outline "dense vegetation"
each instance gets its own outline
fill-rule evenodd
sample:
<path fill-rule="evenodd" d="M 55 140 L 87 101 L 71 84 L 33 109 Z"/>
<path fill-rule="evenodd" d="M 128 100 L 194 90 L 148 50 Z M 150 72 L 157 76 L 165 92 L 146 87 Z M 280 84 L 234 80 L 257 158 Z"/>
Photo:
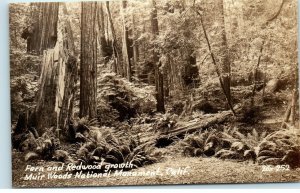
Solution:
<path fill-rule="evenodd" d="M 90 164 L 132 162 L 136 168 L 163 161 L 170 155 L 174 156 L 211 157 L 257 163 L 264 165 L 288 164 L 292 169 L 300 166 L 300 145 L 298 96 L 297 0 L 272 1 L 244 0 L 233 1 L 227 0 L 131 0 L 125 1 L 70 3 L 48 3 L 10 4 L 10 17 L 12 140 L 16 154 L 22 154 L 25 162 L 41 160 Z"/>

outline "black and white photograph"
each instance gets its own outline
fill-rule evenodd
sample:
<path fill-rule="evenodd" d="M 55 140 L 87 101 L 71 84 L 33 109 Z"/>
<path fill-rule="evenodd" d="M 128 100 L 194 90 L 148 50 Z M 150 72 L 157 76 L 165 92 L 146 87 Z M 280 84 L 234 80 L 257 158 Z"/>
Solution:
<path fill-rule="evenodd" d="M 11 121 L 12 182 L 14 188 L 105 186 L 119 186 L 209 184 L 224 184 L 300 182 L 300 146 L 298 72 L 298 0 L 105 0 L 91 1 L 9 3 L 9 38 Z"/>

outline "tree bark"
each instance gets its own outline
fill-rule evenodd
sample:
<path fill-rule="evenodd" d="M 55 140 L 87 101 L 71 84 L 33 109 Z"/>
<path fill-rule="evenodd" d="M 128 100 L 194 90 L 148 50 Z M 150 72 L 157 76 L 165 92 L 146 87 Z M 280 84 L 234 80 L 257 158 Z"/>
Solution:
<path fill-rule="evenodd" d="M 77 81 L 77 58 L 74 56 L 75 54 L 72 30 L 68 20 L 64 19 L 64 17 L 60 17 L 58 21 L 58 26 L 57 41 L 55 47 L 52 49 L 48 49 L 44 51 L 41 74 L 39 82 L 40 82 L 40 88 L 37 97 L 37 105 L 35 110 L 35 114 L 30 117 L 34 117 L 34 121 L 31 121 L 31 126 L 36 127 L 40 135 L 45 132 L 48 127 L 55 127 L 57 131 L 62 130 L 66 131 L 69 121 L 73 114 L 73 105 L 76 81 Z M 67 12 L 66 7 L 63 8 L 64 16 Z"/>
<path fill-rule="evenodd" d="M 136 26 L 135 16 L 136 15 L 132 14 L 132 29 L 133 39 L 132 43 L 133 53 L 133 60 L 132 60 L 136 76 L 137 78 L 139 75 L 139 69 L 138 71 L 139 67 L 138 65 L 139 55 L 139 50 L 138 41 L 136 41 L 137 37 L 136 27 L 135 24 Z"/>
<path fill-rule="evenodd" d="M 294 89 L 292 94 L 290 103 L 287 108 L 287 110 L 286 110 L 284 115 L 283 120 L 281 127 L 281 128 L 285 128 L 284 127 L 289 125 L 287 124 L 290 118 L 291 118 L 291 125 L 294 126 L 295 126 L 296 116 L 296 107 L 297 103 L 296 105 L 298 98 L 298 89 Z"/>
<path fill-rule="evenodd" d="M 33 7 L 33 11 L 32 16 L 35 21 L 32 26 L 29 26 L 30 30 L 30 35 L 27 40 L 27 50 L 28 52 L 32 52 L 40 55 L 43 54 L 43 50 L 45 50 L 49 48 L 53 48 L 55 46 L 57 39 L 57 25 L 58 19 L 59 3 L 32 3 L 31 6 Z"/>
<path fill-rule="evenodd" d="M 105 37 L 105 31 L 104 18 L 103 7 L 103 3 L 101 2 L 99 2 L 97 3 L 98 7 L 97 16 L 98 26 L 98 30 L 99 36 L 98 34 L 99 39 L 100 53 L 100 57 L 105 59 L 105 63 L 106 62 L 108 61 L 108 57 L 109 55 L 107 51 L 108 44 Z"/>
<path fill-rule="evenodd" d="M 222 29 L 221 38 L 221 46 L 220 51 L 222 56 L 222 62 L 221 66 L 222 72 L 222 77 L 224 86 L 224 90 L 231 104 L 232 99 L 231 98 L 231 93 L 230 89 L 231 85 L 231 68 L 229 55 L 228 50 L 226 33 L 225 26 L 224 4 L 224 0 L 220 0 L 216 3 L 220 3 L 220 11 L 221 16 L 220 23 Z"/>
<path fill-rule="evenodd" d="M 253 108 L 254 104 L 254 100 L 256 92 L 257 83 L 258 79 L 258 73 L 260 65 L 262 55 L 263 51 L 264 44 L 265 42 L 263 41 L 261 46 L 258 59 L 257 64 L 255 67 L 254 71 L 254 75 L 253 86 L 251 98 L 251 105 Z M 265 88 L 265 85 L 264 86 Z"/>
<path fill-rule="evenodd" d="M 292 96 L 291 109 L 291 123 L 294 127 L 295 126 L 296 118 L 296 111 L 297 107 L 295 106 L 297 106 L 298 92 L 297 93 L 298 89 L 294 89 L 293 92 Z"/>
<path fill-rule="evenodd" d="M 70 20 L 65 20 L 65 27 L 66 25 L 65 32 L 66 34 L 65 35 L 67 38 L 66 39 L 68 47 L 68 49 L 70 53 L 70 54 L 75 56 L 77 54 L 75 48 L 73 32 L 71 26 Z M 63 3 L 63 13 L 66 17 L 67 16 L 69 15 L 67 9 L 66 5 L 67 4 Z"/>
<path fill-rule="evenodd" d="M 163 79 L 163 75 L 160 68 L 161 66 L 161 64 L 159 60 L 159 54 L 154 47 L 153 55 L 153 59 L 155 66 L 155 79 L 157 107 L 157 111 L 160 112 L 164 113 L 165 112 L 164 101 L 164 92 Z M 151 1 L 152 5 L 151 18 L 151 23 L 153 40 L 159 35 L 159 31 L 157 15 L 156 3 L 155 0 L 153 0 Z"/>
<path fill-rule="evenodd" d="M 81 15 L 81 48 L 80 71 L 80 117 L 88 116 L 90 118 L 95 118 L 97 114 L 96 94 L 97 86 L 97 32 L 96 28 L 97 6 L 97 2 L 82 2 L 81 5 L 82 10 Z"/>
<path fill-rule="evenodd" d="M 122 51 L 123 61 L 124 67 L 123 65 L 124 71 L 124 77 L 126 77 L 128 81 L 131 81 L 131 63 L 129 55 L 129 51 L 130 47 L 129 42 L 129 33 L 128 28 L 126 23 L 125 12 L 125 11 L 127 7 L 127 1 L 122 1 L 121 12 L 123 29 L 122 40 Z"/>
<path fill-rule="evenodd" d="M 118 52 L 116 41 L 116 36 L 114 26 L 112 19 L 110 10 L 109 5 L 109 1 L 106 1 L 106 8 L 108 15 L 109 24 L 112 36 L 112 41 L 111 41 L 114 59 L 114 63 L 113 70 L 114 72 L 121 75 L 123 74 L 123 70 L 121 66 L 122 65 L 119 65 L 120 58 Z"/>
<path fill-rule="evenodd" d="M 221 35 L 214 37 L 215 41 L 216 41 L 221 44 L 220 45 L 218 49 L 214 48 L 214 51 L 209 40 L 207 30 L 206 30 L 203 17 L 206 19 L 206 22 L 210 20 L 210 15 L 206 12 L 207 13 L 203 16 L 199 11 L 194 8 L 194 10 L 200 18 L 201 25 L 203 30 L 206 41 L 208 45 L 208 49 L 209 51 L 219 79 L 221 87 L 223 91 L 227 101 L 227 103 L 233 114 L 236 115 L 235 111 L 234 111 L 231 99 L 230 84 L 231 80 L 230 79 L 230 61 L 228 52 L 226 36 L 224 19 L 223 0 L 218 0 L 216 3 L 215 1 L 211 2 L 211 0 L 206 1 L 207 12 L 209 8 L 210 9 L 214 9 L 213 13 L 218 20 L 220 24 L 221 28 Z M 219 59 L 221 64 L 218 65 L 217 62 L 214 52 L 218 54 L 215 54 L 220 57 Z M 207 23 L 211 25 L 213 24 L 211 23 Z M 215 5 L 216 7 L 212 6 Z"/>

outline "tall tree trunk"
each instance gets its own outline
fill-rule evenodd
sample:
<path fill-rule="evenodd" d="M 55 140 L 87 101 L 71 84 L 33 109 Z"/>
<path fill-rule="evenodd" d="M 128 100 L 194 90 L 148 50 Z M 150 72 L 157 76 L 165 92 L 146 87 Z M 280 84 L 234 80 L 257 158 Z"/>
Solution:
<path fill-rule="evenodd" d="M 223 3 L 225 22 L 225 28 L 227 31 L 226 35 L 228 43 L 226 44 L 231 45 L 238 44 L 241 39 L 245 36 L 244 33 L 244 25 L 245 27 L 244 20 L 244 11 L 243 9 L 245 5 L 244 6 L 244 1 L 240 1 L 224 0 Z"/>
<path fill-rule="evenodd" d="M 36 128 L 41 135 L 48 127 L 54 127 L 61 130 L 67 128 L 69 119 L 72 117 L 73 111 L 73 106 L 75 87 L 77 79 L 77 58 L 74 57 L 75 54 L 73 38 L 71 27 L 69 22 L 64 17 L 60 16 L 58 21 L 58 25 L 57 42 L 53 49 L 48 49 L 44 52 L 42 64 L 42 69 L 40 79 L 40 87 L 37 98 L 37 104 L 34 116 L 35 121 L 31 120 L 31 126 Z M 66 7 L 63 7 L 64 15 L 67 13 Z"/>
<path fill-rule="evenodd" d="M 205 14 L 201 14 L 195 7 L 193 8 L 200 18 L 200 21 L 208 47 L 209 52 L 211 56 L 212 61 L 215 67 L 220 83 L 222 89 L 224 94 L 227 101 L 227 104 L 231 110 L 234 115 L 236 115 L 235 111 L 234 111 L 231 99 L 230 86 L 230 62 L 228 52 L 226 36 L 224 21 L 223 0 L 217 0 L 219 1 L 212 0 L 208 0 L 205 2 L 206 8 Z M 210 43 L 209 38 L 205 25 L 206 24 L 213 27 L 213 23 L 210 23 L 212 15 L 216 18 L 221 27 L 221 32 L 214 35 L 211 35 L 215 41 L 221 45 L 217 48 L 213 48 Z M 220 64 L 217 63 L 216 55 L 219 57 Z M 204 23 L 205 20 L 205 24 Z"/>
<path fill-rule="evenodd" d="M 133 41 L 133 45 L 132 43 L 133 51 L 133 59 L 132 61 L 133 63 L 136 76 L 137 78 L 139 75 L 139 68 L 138 64 L 139 56 L 139 51 L 138 42 L 136 41 L 137 37 L 136 26 L 135 21 L 135 17 L 133 13 L 132 16 L 132 25 Z"/>
<path fill-rule="evenodd" d="M 251 107 L 255 106 L 254 105 L 254 99 L 255 97 L 257 84 L 258 80 L 258 76 L 260 64 L 263 50 L 264 44 L 265 42 L 263 41 L 261 46 L 258 58 L 258 60 L 253 72 L 254 79 L 253 82 L 253 86 L 251 98 Z"/>
<path fill-rule="evenodd" d="M 98 30 L 99 36 L 98 34 L 99 39 L 100 53 L 100 57 L 105 58 L 105 62 L 107 62 L 108 53 L 107 50 L 108 44 L 105 37 L 105 31 L 104 18 L 103 7 L 103 3 L 101 2 L 96 3 L 98 4 L 97 18 L 98 24 Z"/>
<path fill-rule="evenodd" d="M 32 12 L 31 16 L 32 18 L 36 18 L 33 23 L 31 27 L 30 25 L 30 30 L 31 36 L 30 34 L 29 39 L 27 42 L 27 46 L 29 49 L 27 48 L 27 51 L 33 53 L 33 52 L 37 53 L 39 51 L 40 37 L 41 37 L 40 34 L 41 29 L 40 25 L 42 20 L 42 3 L 31 3 L 32 8 Z"/>
<path fill-rule="evenodd" d="M 297 115 L 296 117 L 297 107 L 297 102 L 299 97 L 298 96 L 298 89 L 299 88 L 295 89 L 294 88 L 292 96 L 291 109 L 291 123 L 294 127 L 295 125 L 296 119 Z"/>
<path fill-rule="evenodd" d="M 65 20 L 65 30 L 67 38 L 66 39 L 68 45 L 68 49 L 71 54 L 75 56 L 76 55 L 77 55 L 75 48 L 73 32 L 71 26 L 70 20 Z M 67 9 L 66 3 L 63 3 L 63 12 L 64 16 L 68 16 L 69 15 Z"/>
<path fill-rule="evenodd" d="M 126 23 L 125 12 L 125 11 L 127 7 L 127 1 L 122 1 L 121 12 L 123 29 L 122 40 L 122 52 L 124 68 L 124 76 L 129 80 L 127 81 L 131 81 L 131 63 L 129 55 L 129 51 L 130 47 L 129 42 L 129 33 L 128 28 Z"/>
<path fill-rule="evenodd" d="M 81 13 L 81 48 L 80 71 L 80 117 L 88 116 L 90 118 L 95 118 L 97 114 L 96 92 L 97 90 L 97 32 L 96 28 L 97 6 L 97 2 L 82 2 L 81 5 L 82 10 Z"/>
<path fill-rule="evenodd" d="M 163 79 L 163 75 L 160 68 L 161 66 L 161 64 L 159 60 L 159 53 L 154 48 L 153 55 L 153 59 L 155 66 L 155 79 L 157 107 L 157 111 L 160 112 L 165 112 L 164 101 L 164 92 Z M 157 15 L 156 3 L 155 0 L 153 0 L 151 1 L 152 5 L 151 18 L 151 23 L 153 39 L 154 39 L 159 35 L 159 31 Z"/>
<path fill-rule="evenodd" d="M 221 36 L 221 46 L 220 51 L 223 57 L 222 58 L 222 62 L 221 66 L 222 72 L 222 76 L 224 87 L 225 94 L 227 95 L 228 99 L 230 102 L 230 104 L 232 100 L 231 97 L 231 93 L 230 89 L 231 85 L 231 68 L 229 55 L 228 50 L 227 40 L 225 26 L 224 4 L 224 0 L 220 0 L 216 2 L 219 3 L 220 3 L 220 13 L 221 17 L 220 22 L 222 32 Z"/>
<path fill-rule="evenodd" d="M 109 24 L 112 36 L 112 40 L 111 41 L 113 53 L 114 60 L 114 64 L 113 68 L 114 72 L 121 75 L 123 72 L 121 65 L 119 63 L 120 59 L 117 48 L 116 40 L 116 36 L 114 26 L 112 19 L 109 5 L 109 1 L 106 1 L 106 8 L 108 15 Z"/>
<path fill-rule="evenodd" d="M 68 50 L 64 52 L 68 54 L 64 55 L 67 56 L 63 63 L 62 63 L 60 72 L 65 72 L 59 77 L 61 77 L 59 85 L 65 89 L 60 89 L 60 93 L 62 100 L 62 104 L 59 110 L 58 128 L 63 130 L 66 135 L 68 131 L 69 122 L 73 115 L 73 110 L 74 102 L 75 98 L 76 84 L 78 80 L 78 64 L 77 53 L 75 49 L 73 33 L 69 19 L 64 19 L 65 23 L 64 22 L 65 27 L 63 32 L 65 38 L 63 40 L 63 45 L 62 47 L 66 50 Z M 64 17 L 68 15 L 67 7 L 65 3 L 63 3 L 63 12 Z"/>
<path fill-rule="evenodd" d="M 291 120 L 291 125 L 294 126 L 295 126 L 296 118 L 297 101 L 298 99 L 298 88 L 294 89 L 293 90 L 290 103 L 288 106 L 286 111 L 284 115 L 283 121 L 281 127 L 282 128 L 286 126 L 287 126 L 287 124 L 290 118 Z"/>
<path fill-rule="evenodd" d="M 27 40 L 27 51 L 29 52 L 33 52 L 37 54 L 43 54 L 43 51 L 49 48 L 53 48 L 55 46 L 57 39 L 57 25 L 58 19 L 59 3 L 32 3 L 31 6 L 33 7 L 33 11 L 32 16 L 35 21 L 32 26 L 28 27 L 30 28 L 30 35 Z"/>

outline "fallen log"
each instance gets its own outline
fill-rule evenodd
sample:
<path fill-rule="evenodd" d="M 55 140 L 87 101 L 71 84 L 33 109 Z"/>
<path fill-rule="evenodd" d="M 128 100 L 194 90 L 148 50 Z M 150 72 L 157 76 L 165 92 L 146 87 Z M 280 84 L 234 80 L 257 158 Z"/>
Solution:
<path fill-rule="evenodd" d="M 230 111 L 223 111 L 223 112 L 216 114 L 215 114 L 208 116 L 210 117 L 206 116 L 195 122 L 194 119 L 192 122 L 182 123 L 180 124 L 183 126 L 175 127 L 174 129 L 166 131 L 161 133 L 161 135 L 168 135 L 169 137 L 176 136 L 187 133 L 191 133 L 201 129 L 204 129 L 209 127 L 215 124 L 219 124 L 224 122 L 225 121 L 230 117 L 232 117 L 232 112 Z"/>
<path fill-rule="evenodd" d="M 181 136 L 185 134 L 192 133 L 200 130 L 205 129 L 216 124 L 220 124 L 223 123 L 230 118 L 233 117 L 232 111 L 224 111 L 219 113 L 206 115 L 201 118 L 198 120 L 192 120 L 188 122 L 178 122 L 176 126 L 172 129 L 165 130 L 163 131 L 159 131 L 154 135 L 149 136 L 149 134 L 145 133 L 141 136 L 139 136 L 141 142 L 148 142 L 155 143 L 158 139 L 163 138 L 171 138 Z"/>

